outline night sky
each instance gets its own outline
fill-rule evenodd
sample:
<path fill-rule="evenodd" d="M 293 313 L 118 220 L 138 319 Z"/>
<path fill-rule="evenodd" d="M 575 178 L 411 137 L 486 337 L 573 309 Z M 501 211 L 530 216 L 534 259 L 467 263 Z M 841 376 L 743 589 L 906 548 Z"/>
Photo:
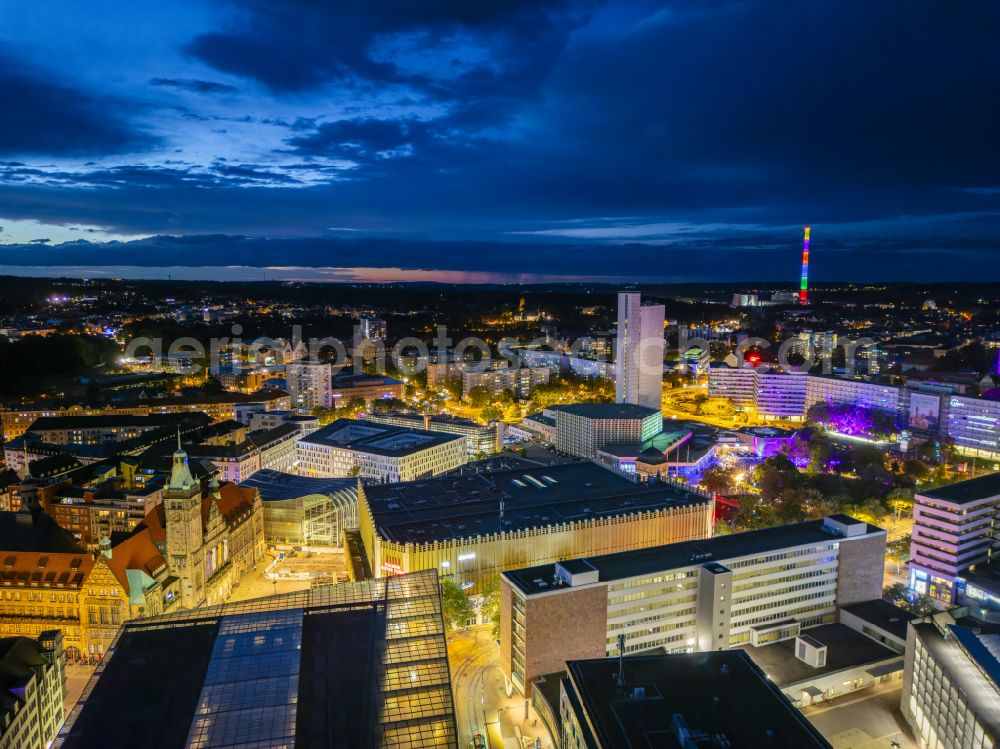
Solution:
<path fill-rule="evenodd" d="M 0 264 L 34 266 L 270 266 L 274 276 L 339 280 L 383 278 L 458 280 L 517 279 L 797 280 L 802 225 L 812 224 L 814 280 L 1000 280 L 1000 2 L 958 0 L 591 2 L 471 0 L 179 0 L 148 3 L 64 0 L 2 0 L 0 21 Z"/>

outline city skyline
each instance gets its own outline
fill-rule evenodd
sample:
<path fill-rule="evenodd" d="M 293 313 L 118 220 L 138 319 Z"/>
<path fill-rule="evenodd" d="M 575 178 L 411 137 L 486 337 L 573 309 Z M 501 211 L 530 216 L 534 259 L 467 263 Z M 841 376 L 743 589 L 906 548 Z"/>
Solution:
<path fill-rule="evenodd" d="M 194 0 L 173 5 L 170 14 L 109 3 L 83 10 L 68 3 L 6 5 L 0 85 L 13 114 L 0 125 L 0 263 L 26 275 L 75 265 L 83 275 L 226 277 L 228 266 L 269 269 L 271 277 L 322 280 L 549 281 L 559 277 L 615 281 L 644 277 L 667 281 L 796 279 L 802 226 L 813 227 L 812 281 L 980 280 L 997 278 L 998 159 L 992 141 L 1000 116 L 994 96 L 1000 66 L 991 51 L 998 10 L 983 4 L 942 9 L 928 1 L 895 8 L 803 6 L 791 11 L 773 2 L 697 4 L 635 1 L 520 3 L 473 7 L 460 3 L 348 6 L 304 3 L 273 9 L 249 0 L 228 3 Z"/>

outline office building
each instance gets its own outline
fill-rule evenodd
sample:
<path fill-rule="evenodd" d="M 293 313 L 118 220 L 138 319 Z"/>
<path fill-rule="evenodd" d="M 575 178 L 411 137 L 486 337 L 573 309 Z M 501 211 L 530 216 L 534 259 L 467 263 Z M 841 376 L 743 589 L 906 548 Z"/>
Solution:
<path fill-rule="evenodd" d="M 749 645 L 758 646 L 795 638 L 807 628 L 834 622 L 838 607 L 881 597 L 886 531 L 841 514 L 826 519 L 701 540 L 676 543 L 589 557 L 562 557 L 562 561 L 502 572 L 501 577 L 501 668 L 519 690 L 527 694 L 534 679 L 561 668 L 563 661 L 617 654 L 618 635 L 626 635 L 626 654 L 659 649 L 669 652 L 702 652 Z"/>
<path fill-rule="evenodd" d="M 964 570 L 988 561 L 993 555 L 998 543 L 995 533 L 1000 511 L 1000 474 L 991 474 L 935 489 L 917 492 L 914 499 L 913 524 L 910 549 L 910 588 L 918 594 L 926 595 L 949 604 L 960 602 L 956 581 Z"/>
<path fill-rule="evenodd" d="M 463 584 L 481 585 L 504 568 L 551 563 L 560 558 L 645 547 L 663 542 L 705 538 L 711 533 L 713 503 L 711 495 L 673 482 L 640 485 L 591 462 L 448 477 L 427 481 L 362 487 L 358 499 L 358 529 L 372 570 L 380 576 L 433 568 Z"/>
<path fill-rule="evenodd" d="M 743 651 L 734 651 L 693 654 L 653 655 L 614 659 L 573 660 L 566 664 L 566 676 L 559 681 L 558 745 L 564 749 L 637 749 L 641 747 L 783 747 L 789 749 L 830 749 L 830 745 Z"/>
<path fill-rule="evenodd" d="M 498 453 L 502 450 L 506 424 L 496 421 L 483 425 L 471 420 L 444 414 L 439 415 L 417 414 L 396 412 L 387 414 L 367 414 L 366 420 L 377 423 L 414 429 L 465 436 L 468 456 L 472 460 Z"/>
<path fill-rule="evenodd" d="M 904 683 L 900 708 L 921 747 L 928 749 L 985 749 L 1000 745 L 1000 629 L 965 626 L 955 622 L 946 612 L 910 624 L 906 644 Z"/>
<path fill-rule="evenodd" d="M 944 425 L 944 432 L 954 440 L 956 450 L 963 455 L 976 458 L 984 458 L 995 461 L 1000 460 L 1000 400 L 993 398 L 977 398 L 955 394 L 943 398 L 946 402 Z"/>
<path fill-rule="evenodd" d="M 304 591 L 166 615 L 124 626 L 105 662 L 60 731 L 55 746 L 64 749 L 132 749 L 139 746 L 216 748 L 313 746 L 364 749 L 375 747 L 457 747 L 457 735 L 437 574 L 431 571 L 393 578 L 315 587 Z"/>
<path fill-rule="evenodd" d="M 635 404 L 657 410 L 661 410 L 664 349 L 664 305 L 642 304 L 640 292 L 619 292 L 618 297 L 618 316 L 615 365 L 616 399 L 618 403 Z"/>
<path fill-rule="evenodd" d="M 595 457 L 601 448 L 612 443 L 640 443 L 660 433 L 663 427 L 663 418 L 660 409 L 629 403 L 579 403 L 553 406 L 545 410 L 546 415 L 551 415 L 555 422 L 555 437 L 554 444 L 557 450 L 566 454 L 587 459 Z"/>
<path fill-rule="evenodd" d="M 369 403 L 374 400 L 389 399 L 401 399 L 403 386 L 402 381 L 386 376 L 363 374 L 345 374 L 334 377 L 331 396 L 335 407 L 341 408 L 352 400 L 363 400 Z"/>
<path fill-rule="evenodd" d="M 270 546 L 313 548 L 343 548 L 344 531 L 357 529 L 357 479 L 315 478 L 265 469 L 257 472 L 249 479 L 242 483 L 242 487 L 257 490 L 263 503 L 265 541 Z"/>
<path fill-rule="evenodd" d="M 253 432 L 235 443 L 228 442 L 219 444 L 205 443 L 189 446 L 188 451 L 191 457 L 207 461 L 218 468 L 222 481 L 241 483 L 260 470 L 290 471 L 296 462 L 297 444 L 303 435 L 298 424 L 287 422 L 273 428 Z"/>
<path fill-rule="evenodd" d="M 286 381 L 292 409 L 311 411 L 316 408 L 329 408 L 332 404 L 331 364 L 327 362 L 307 361 L 301 360 L 289 364 L 286 368 Z"/>
<path fill-rule="evenodd" d="M 297 449 L 299 474 L 312 477 L 331 478 L 357 477 L 381 483 L 407 481 L 434 476 L 459 467 L 468 461 L 464 436 L 406 428 L 350 419 L 338 419 L 300 440 Z"/>
<path fill-rule="evenodd" d="M 42 632 L 37 640 L 26 637 L 11 637 L 0 639 L 0 733 L 0 749 L 48 749 L 64 717 L 65 677 L 62 635 L 58 629 Z"/>

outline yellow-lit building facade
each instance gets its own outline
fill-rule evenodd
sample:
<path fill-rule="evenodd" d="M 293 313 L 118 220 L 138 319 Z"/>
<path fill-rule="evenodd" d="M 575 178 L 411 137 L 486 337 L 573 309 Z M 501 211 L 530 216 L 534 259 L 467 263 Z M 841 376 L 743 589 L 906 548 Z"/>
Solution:
<path fill-rule="evenodd" d="M 551 563 L 561 559 L 631 550 L 681 541 L 711 537 L 713 504 L 708 498 L 682 505 L 564 523 L 473 536 L 450 538 L 423 543 L 390 541 L 380 534 L 363 486 L 359 490 L 358 511 L 359 533 L 369 562 L 376 577 L 403 574 L 426 569 L 436 569 L 441 576 L 450 576 L 461 584 L 475 583 L 469 588 L 472 593 L 482 590 L 483 585 L 502 570 Z"/>

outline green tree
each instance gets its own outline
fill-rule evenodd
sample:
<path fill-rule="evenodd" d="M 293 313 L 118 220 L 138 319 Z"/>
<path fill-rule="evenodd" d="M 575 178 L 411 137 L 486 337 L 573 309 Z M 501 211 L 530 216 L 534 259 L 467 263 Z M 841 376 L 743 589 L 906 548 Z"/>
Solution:
<path fill-rule="evenodd" d="M 494 575 L 486 583 L 481 594 L 482 596 L 481 610 L 484 619 L 490 622 L 492 627 L 491 633 L 494 640 L 499 639 L 500 635 L 500 592 L 499 575 Z"/>
<path fill-rule="evenodd" d="M 491 403 L 482 409 L 481 416 L 483 420 L 488 421 L 500 420 L 503 416 L 503 411 L 499 405 Z"/>
<path fill-rule="evenodd" d="M 483 408 L 489 404 L 491 399 L 491 395 L 488 388 L 480 385 L 470 388 L 467 398 L 471 406 L 475 408 Z"/>
<path fill-rule="evenodd" d="M 455 629 L 465 626 L 467 621 L 473 617 L 475 613 L 473 606 L 459 584 L 447 576 L 441 580 L 443 619 L 450 628 Z"/>
<path fill-rule="evenodd" d="M 702 475 L 700 483 L 707 490 L 720 494 L 727 494 L 732 490 L 734 482 L 732 470 L 719 465 L 714 465 L 707 469 Z"/>

